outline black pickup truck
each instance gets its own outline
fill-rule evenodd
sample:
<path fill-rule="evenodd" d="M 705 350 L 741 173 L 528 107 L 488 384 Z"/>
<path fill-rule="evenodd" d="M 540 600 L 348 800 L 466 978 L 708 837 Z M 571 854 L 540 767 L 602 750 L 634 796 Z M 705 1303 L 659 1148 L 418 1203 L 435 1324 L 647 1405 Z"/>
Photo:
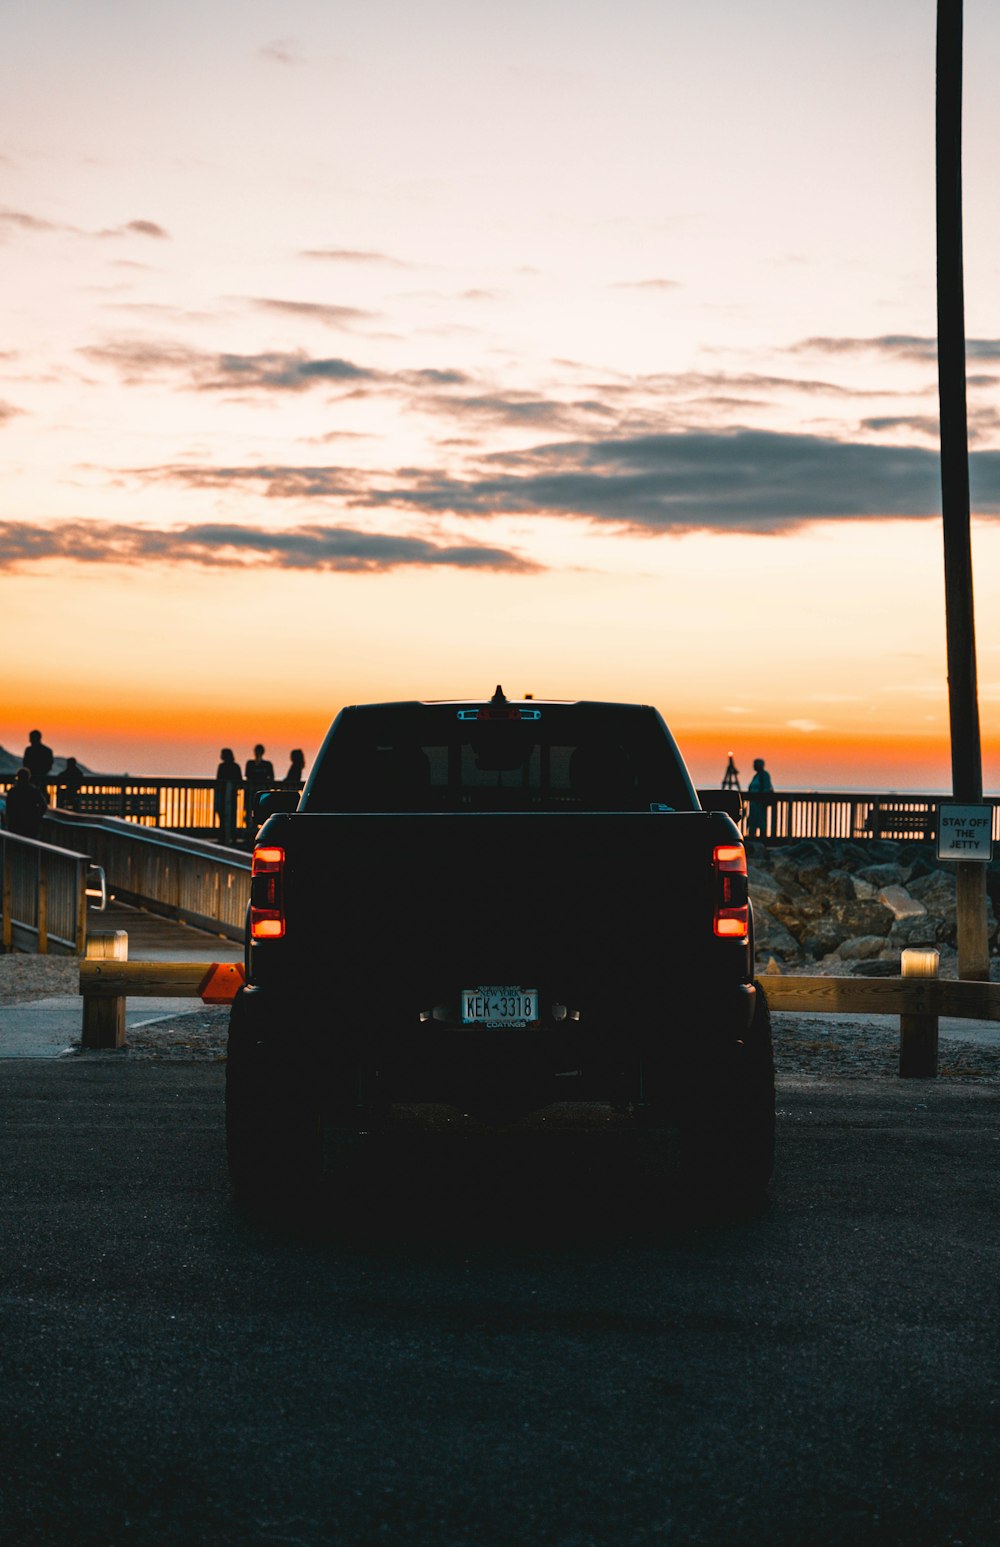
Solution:
<path fill-rule="evenodd" d="M 730 813 L 703 809 L 668 727 L 651 706 L 583 701 L 508 700 L 499 687 L 491 699 L 371 704 L 346 708 L 336 717 L 301 796 L 279 791 L 260 797 L 247 932 L 247 982 L 232 1006 L 227 1063 L 227 1144 L 233 1189 L 248 1197 L 273 1187 L 291 1196 L 338 1150 L 330 1135 L 377 1130 L 378 1114 L 394 1105 L 451 1104 L 488 1122 L 515 1118 L 557 1101 L 605 1102 L 648 1122 L 675 1124 L 698 1174 L 736 1192 L 763 1191 L 771 1177 L 774 1139 L 774 1076 L 768 1008 L 753 975 L 753 929 L 743 839 Z M 731 806 L 727 791 L 710 803 Z"/>

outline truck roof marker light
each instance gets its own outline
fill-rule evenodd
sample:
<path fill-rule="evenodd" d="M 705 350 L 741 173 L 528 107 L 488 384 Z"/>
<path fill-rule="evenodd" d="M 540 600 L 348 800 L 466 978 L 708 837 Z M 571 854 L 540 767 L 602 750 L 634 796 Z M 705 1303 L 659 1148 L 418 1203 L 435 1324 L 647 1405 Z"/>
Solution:
<path fill-rule="evenodd" d="M 716 937 L 744 941 L 749 939 L 750 917 L 746 853 L 742 844 L 715 845 L 713 859 L 716 879 L 713 927 Z"/>
<path fill-rule="evenodd" d="M 286 927 L 283 906 L 283 876 L 285 860 L 285 850 L 278 846 L 261 845 L 254 849 L 251 868 L 250 931 L 251 939 L 257 941 L 281 939 L 285 935 Z"/>
<path fill-rule="evenodd" d="M 520 708 L 515 705 L 511 705 L 499 710 L 488 707 L 477 709 L 462 709 L 457 711 L 457 719 L 466 722 L 473 721 L 477 722 L 490 721 L 495 723 L 499 721 L 539 721 L 542 717 L 542 710 L 531 707 Z"/>

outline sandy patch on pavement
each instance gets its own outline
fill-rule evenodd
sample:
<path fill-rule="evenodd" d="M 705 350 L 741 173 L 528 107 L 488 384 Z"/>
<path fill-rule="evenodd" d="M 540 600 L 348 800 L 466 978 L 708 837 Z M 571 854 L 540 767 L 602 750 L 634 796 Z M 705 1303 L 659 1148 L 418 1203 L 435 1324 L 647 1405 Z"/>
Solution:
<path fill-rule="evenodd" d="M 0 955 L 0 1008 L 50 997 L 77 993 L 79 981 L 79 960 L 74 956 L 58 956 L 13 953 Z"/>

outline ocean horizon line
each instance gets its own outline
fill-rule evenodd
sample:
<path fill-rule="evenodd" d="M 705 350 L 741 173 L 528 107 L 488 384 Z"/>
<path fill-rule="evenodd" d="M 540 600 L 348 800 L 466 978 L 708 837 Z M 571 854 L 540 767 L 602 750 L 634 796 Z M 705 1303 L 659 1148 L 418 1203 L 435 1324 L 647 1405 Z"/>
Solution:
<path fill-rule="evenodd" d="M 775 786 L 774 794 L 779 798 L 838 796 L 868 799 L 891 797 L 953 801 L 958 804 L 969 804 L 958 800 L 950 790 L 919 785 L 896 784 L 889 786 L 793 783 L 786 786 Z M 87 768 L 83 770 L 87 784 L 105 781 L 110 783 L 154 781 L 194 781 L 204 784 L 214 783 L 214 774 L 210 772 L 189 773 L 139 772 L 128 770 L 104 770 Z M 721 780 L 704 781 L 692 776 L 695 788 L 704 791 L 722 788 Z M 983 800 L 1000 800 L 1000 788 L 983 790 Z M 0 779 L 8 780 L 13 775 L 0 770 Z M 741 785 L 741 793 L 746 797 L 749 791 Z M 49 782 L 57 782 L 58 775 Z"/>

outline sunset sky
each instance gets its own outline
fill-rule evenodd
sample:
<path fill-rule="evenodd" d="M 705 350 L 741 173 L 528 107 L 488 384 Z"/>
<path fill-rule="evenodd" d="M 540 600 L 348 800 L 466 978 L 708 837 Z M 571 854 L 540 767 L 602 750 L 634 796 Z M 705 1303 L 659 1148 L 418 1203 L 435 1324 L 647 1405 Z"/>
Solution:
<path fill-rule="evenodd" d="M 261 739 L 278 766 L 300 745 L 309 763 L 339 707 L 368 699 L 519 694 L 651 701 L 672 725 L 697 781 L 718 784 L 731 750 L 745 780 L 763 755 L 779 788 L 948 788 L 949 766 L 937 424 L 934 193 L 934 0 L 198 0 L 7 0 L 0 35 L 0 606 L 0 745 L 18 753 L 35 725 L 57 752 L 108 771 L 209 774 L 226 745 L 243 761 Z M 976 606 L 985 785 L 1000 791 L 1000 14 L 994 0 L 965 0 L 965 283 Z"/>

